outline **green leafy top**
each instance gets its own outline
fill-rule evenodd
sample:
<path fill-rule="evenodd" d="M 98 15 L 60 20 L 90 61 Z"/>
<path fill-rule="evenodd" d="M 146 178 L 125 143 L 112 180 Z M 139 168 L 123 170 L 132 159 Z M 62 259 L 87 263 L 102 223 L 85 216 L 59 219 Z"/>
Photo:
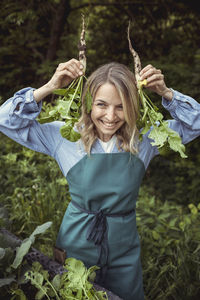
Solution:
<path fill-rule="evenodd" d="M 158 108 L 154 105 L 150 99 L 143 90 L 143 86 L 147 83 L 144 81 L 139 83 L 139 87 L 138 91 L 142 106 L 140 110 L 139 126 L 142 127 L 141 135 L 143 135 L 150 131 L 149 138 L 153 140 L 151 143 L 153 146 L 157 146 L 161 154 L 165 154 L 170 149 L 174 151 L 179 153 L 182 158 L 186 158 L 185 151 L 185 147 L 182 143 L 181 136 L 180 138 L 179 134 L 168 126 L 168 121 L 164 121 L 162 113 L 158 111 Z"/>
<path fill-rule="evenodd" d="M 45 296 L 49 299 L 55 298 L 58 300 L 78 299 L 83 300 L 104 300 L 108 299 L 107 294 L 101 291 L 96 291 L 93 286 L 92 281 L 94 281 L 95 275 L 95 271 L 100 268 L 93 266 L 88 269 L 84 266 L 83 262 L 74 258 L 67 258 L 64 267 L 68 270 L 62 274 L 63 275 L 58 274 L 50 281 L 48 272 L 44 270 L 41 265 L 37 262 L 33 264 L 33 269 L 25 274 L 26 279 L 31 281 L 31 284 L 35 286 L 38 290 L 35 296 L 35 300 L 42 300 Z"/>
<path fill-rule="evenodd" d="M 48 111 L 48 116 L 43 117 L 38 120 L 40 123 L 44 123 L 51 122 L 57 120 L 65 120 L 65 124 L 60 128 L 60 132 L 63 137 L 73 142 L 78 141 L 76 140 L 80 139 L 80 134 L 74 130 L 75 123 L 79 120 L 81 113 L 81 101 L 83 89 L 84 80 L 88 80 L 84 75 L 79 78 L 73 81 L 70 86 L 65 89 L 58 89 L 54 91 L 54 94 L 59 96 L 57 103 L 52 110 Z M 87 113 L 91 112 L 92 101 L 92 97 L 88 89 L 86 93 L 85 98 Z"/>
<path fill-rule="evenodd" d="M 147 84 L 146 80 L 142 81 L 140 80 L 141 62 L 138 53 L 133 49 L 130 38 L 130 22 L 129 22 L 127 34 L 128 41 L 129 45 L 129 49 L 132 55 L 134 60 L 134 64 L 136 83 L 138 91 L 139 99 L 142 106 L 140 110 L 140 116 L 138 122 L 138 128 L 144 128 L 140 131 L 141 136 L 145 134 L 150 130 L 149 138 L 154 141 L 150 143 L 154 146 L 157 146 L 160 153 L 163 154 L 168 153 L 169 149 L 179 153 L 182 158 L 186 158 L 185 151 L 185 147 L 182 143 L 181 138 L 177 132 L 168 127 L 168 122 L 163 120 L 163 115 L 159 112 L 158 108 L 154 105 L 150 99 L 143 90 L 143 86 Z"/>
<path fill-rule="evenodd" d="M 57 104 L 54 109 L 50 111 L 48 116 L 39 119 L 39 122 L 42 123 L 51 122 L 60 119 L 65 119 L 65 124 L 60 129 L 61 135 L 65 138 L 73 142 L 77 141 L 80 137 L 80 134 L 74 130 L 74 125 L 78 121 L 80 117 L 81 103 L 83 89 L 83 85 L 84 79 L 87 80 L 85 76 L 83 75 L 77 79 L 73 80 L 71 84 L 65 89 L 58 89 L 54 91 L 54 94 L 59 96 Z M 85 22 L 84 15 L 82 15 L 82 29 L 80 37 L 79 52 L 79 59 L 83 66 L 84 67 L 83 72 L 85 72 L 86 68 L 86 57 L 85 53 L 86 49 L 85 32 Z M 87 114 L 91 111 L 92 102 L 92 98 L 88 88 L 87 92 L 85 96 L 86 100 Z"/>

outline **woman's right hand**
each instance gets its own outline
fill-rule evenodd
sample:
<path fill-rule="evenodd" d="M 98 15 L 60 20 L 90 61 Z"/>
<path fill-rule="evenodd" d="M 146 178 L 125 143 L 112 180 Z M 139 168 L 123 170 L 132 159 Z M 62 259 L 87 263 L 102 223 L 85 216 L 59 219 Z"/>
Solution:
<path fill-rule="evenodd" d="M 66 86 L 73 80 L 82 75 L 83 75 L 83 66 L 80 61 L 79 61 L 75 59 L 72 59 L 67 62 L 63 63 L 60 63 L 57 68 L 56 71 L 52 77 L 47 84 L 52 91 L 56 89 L 65 87 Z"/>
<path fill-rule="evenodd" d="M 168 100 L 171 101 L 173 97 L 173 93 L 172 90 L 167 87 L 165 83 L 164 76 L 161 70 L 156 68 L 149 64 L 141 70 L 140 75 L 140 79 L 142 80 L 146 79 L 147 80 L 147 84 L 145 87 L 150 89 L 152 91 L 163 97 Z"/>
<path fill-rule="evenodd" d="M 60 63 L 57 68 L 51 79 L 43 86 L 38 89 L 35 90 L 33 94 L 36 101 L 38 102 L 42 100 L 45 97 L 50 94 L 56 89 L 62 88 L 66 86 L 72 81 L 78 77 L 83 75 L 83 68 L 84 68 L 80 61 L 76 60 L 77 59 L 72 59 L 67 62 L 63 63 Z"/>

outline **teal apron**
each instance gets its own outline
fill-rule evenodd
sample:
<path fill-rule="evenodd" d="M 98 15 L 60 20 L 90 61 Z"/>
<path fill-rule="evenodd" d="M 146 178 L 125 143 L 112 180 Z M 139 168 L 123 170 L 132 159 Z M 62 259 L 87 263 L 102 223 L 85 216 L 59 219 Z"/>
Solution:
<path fill-rule="evenodd" d="M 143 162 L 135 156 L 126 152 L 120 153 L 105 153 L 86 155 L 75 165 L 71 168 L 67 175 L 67 179 L 72 200 L 68 206 L 59 231 L 56 245 L 60 248 L 65 249 L 68 257 L 74 257 L 83 261 L 87 267 L 94 265 L 100 266 L 100 271 L 97 275 L 98 282 L 105 287 L 125 300 L 144 300 L 142 280 L 142 274 L 140 258 L 140 244 L 136 226 L 136 220 L 135 209 L 138 192 L 145 170 Z"/>

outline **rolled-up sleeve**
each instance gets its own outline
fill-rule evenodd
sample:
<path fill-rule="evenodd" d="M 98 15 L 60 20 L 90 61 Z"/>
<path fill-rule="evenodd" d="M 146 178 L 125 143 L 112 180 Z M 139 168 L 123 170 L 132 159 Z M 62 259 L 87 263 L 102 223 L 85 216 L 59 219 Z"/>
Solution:
<path fill-rule="evenodd" d="M 0 107 L 0 131 L 12 139 L 21 144 L 33 150 L 47 154 L 53 156 L 56 148 L 62 138 L 59 131 L 60 128 L 63 124 L 63 122 L 55 122 L 43 124 L 39 124 L 36 119 L 40 112 L 41 111 L 42 103 L 37 103 L 33 97 L 33 93 L 34 89 L 30 88 L 24 88 L 16 93 L 9 99 Z"/>
<path fill-rule="evenodd" d="M 200 135 L 200 104 L 191 97 L 183 94 L 177 91 L 173 90 L 174 95 L 172 101 L 169 101 L 163 98 L 162 101 L 164 108 L 168 110 L 171 115 L 173 119 L 168 121 L 170 128 L 178 132 L 182 139 L 182 142 L 185 144 L 189 142 Z"/>

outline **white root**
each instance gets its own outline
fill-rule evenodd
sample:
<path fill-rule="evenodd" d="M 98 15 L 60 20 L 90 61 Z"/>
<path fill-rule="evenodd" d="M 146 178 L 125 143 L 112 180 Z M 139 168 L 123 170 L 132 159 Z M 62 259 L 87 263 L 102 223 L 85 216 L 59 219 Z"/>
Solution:
<path fill-rule="evenodd" d="M 85 73 L 86 67 L 86 49 L 85 32 L 85 19 L 83 14 L 82 17 L 82 29 L 80 37 L 80 40 L 78 48 L 79 48 L 79 61 L 83 64 L 84 68 L 83 72 L 84 71 Z"/>
<path fill-rule="evenodd" d="M 139 76 L 139 74 L 141 70 L 141 63 L 138 53 L 133 49 L 130 38 L 130 22 L 129 22 L 127 34 L 129 45 L 129 49 L 133 57 L 134 61 L 135 76 L 136 80 L 137 88 L 139 89 L 140 74 Z"/>

